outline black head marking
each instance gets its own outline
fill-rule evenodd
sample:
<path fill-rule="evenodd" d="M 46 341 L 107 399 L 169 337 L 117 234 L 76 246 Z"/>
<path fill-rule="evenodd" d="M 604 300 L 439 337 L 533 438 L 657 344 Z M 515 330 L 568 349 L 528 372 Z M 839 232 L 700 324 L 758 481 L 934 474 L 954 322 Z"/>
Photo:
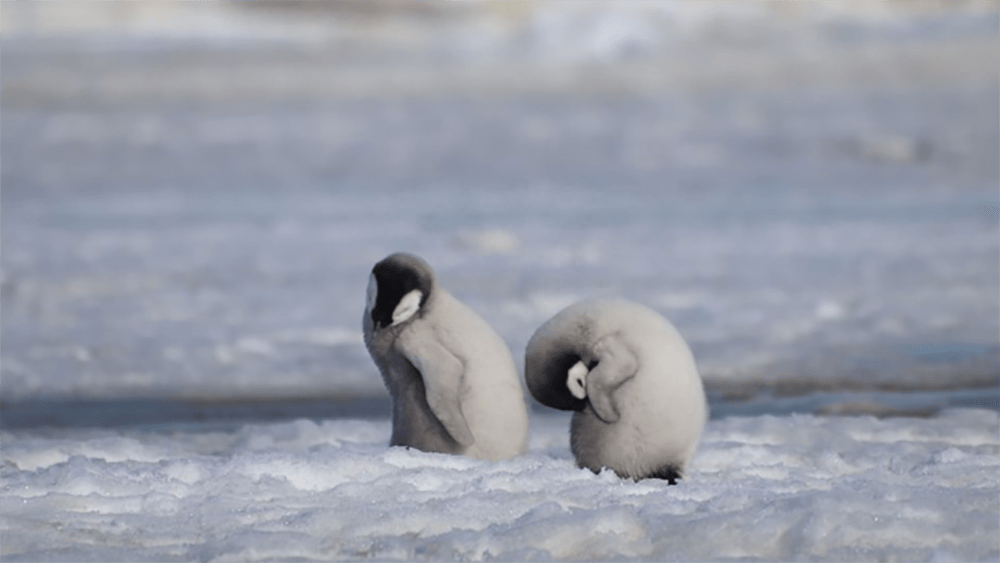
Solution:
<path fill-rule="evenodd" d="M 589 319 L 573 314 L 569 318 L 565 309 L 548 321 L 536 331 L 529 343 L 526 351 L 525 368 L 526 381 L 529 391 L 538 402 L 549 407 L 562 410 L 583 411 L 589 403 L 589 398 L 580 399 L 573 395 L 567 384 L 569 370 L 582 361 L 589 372 L 597 366 L 597 361 L 587 352 L 588 344 L 592 339 Z"/>
<path fill-rule="evenodd" d="M 564 351 L 560 353 L 554 353 L 543 359 L 544 365 L 540 367 L 540 372 L 546 374 L 542 377 L 531 378 L 528 382 L 530 393 L 541 403 L 552 408 L 563 410 L 583 411 L 589 402 L 586 398 L 580 399 L 572 395 L 566 385 L 566 377 L 570 369 L 581 360 L 580 356 L 570 351 Z"/>
<path fill-rule="evenodd" d="M 371 271 L 377 284 L 377 292 L 374 306 L 371 310 L 371 318 L 376 328 L 383 328 L 393 324 L 392 314 L 402 298 L 413 290 L 419 290 L 422 294 L 420 301 L 420 308 L 424 306 L 431 293 L 433 282 L 433 271 L 424 260 L 414 255 L 403 253 L 397 253 L 389 256 L 376 264 Z"/>

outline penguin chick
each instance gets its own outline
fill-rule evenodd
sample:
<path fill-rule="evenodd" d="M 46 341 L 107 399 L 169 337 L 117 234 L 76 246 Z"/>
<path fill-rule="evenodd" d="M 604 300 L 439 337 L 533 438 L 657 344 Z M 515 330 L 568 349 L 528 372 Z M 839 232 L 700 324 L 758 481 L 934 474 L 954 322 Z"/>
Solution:
<path fill-rule="evenodd" d="M 543 324 L 530 339 L 526 350 L 525 377 L 530 392 L 541 404 L 558 409 L 575 411 L 571 423 L 571 449 L 579 466 L 598 472 L 606 466 L 623 478 L 642 479 L 652 477 L 666 479 L 673 485 L 680 478 L 694 452 L 707 418 L 707 406 L 701 380 L 690 350 L 676 329 L 658 313 L 644 306 L 621 299 L 594 299 L 571 305 Z"/>
<path fill-rule="evenodd" d="M 528 417 L 524 390 L 509 348 L 487 322 L 439 286 L 429 264 L 415 255 L 397 252 L 377 263 L 370 274 L 363 324 L 365 345 L 380 371 L 392 399 L 393 428 L 390 445 L 412 447 L 423 451 L 462 454 L 481 459 L 500 460 L 524 453 L 528 436 Z"/>

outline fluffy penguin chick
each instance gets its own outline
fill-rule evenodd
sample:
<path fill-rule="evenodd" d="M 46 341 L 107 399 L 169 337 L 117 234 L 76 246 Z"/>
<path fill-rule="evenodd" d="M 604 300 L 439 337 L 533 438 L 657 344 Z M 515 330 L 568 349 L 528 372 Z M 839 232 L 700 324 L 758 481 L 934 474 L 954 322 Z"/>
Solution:
<path fill-rule="evenodd" d="M 421 257 L 396 252 L 375 265 L 370 276 L 363 325 L 365 343 L 392 397 L 393 411 L 392 445 L 410 446 L 424 451 L 463 454 L 480 459 L 499 460 L 522 454 L 527 445 L 528 417 L 523 387 L 510 351 L 505 342 L 484 320 L 438 285 L 431 267 Z"/>
<path fill-rule="evenodd" d="M 652 477 L 666 479 L 673 485 L 680 477 L 693 454 L 707 418 L 707 406 L 701 380 L 690 350 L 676 329 L 658 313 L 644 306 L 621 299 L 600 299 L 581 302 L 562 310 L 538 329 L 527 344 L 525 374 L 529 391 L 542 404 L 558 409 L 575 411 L 571 424 L 571 449 L 579 465 L 597 472 L 606 466 L 622 477 L 640 479 Z"/>

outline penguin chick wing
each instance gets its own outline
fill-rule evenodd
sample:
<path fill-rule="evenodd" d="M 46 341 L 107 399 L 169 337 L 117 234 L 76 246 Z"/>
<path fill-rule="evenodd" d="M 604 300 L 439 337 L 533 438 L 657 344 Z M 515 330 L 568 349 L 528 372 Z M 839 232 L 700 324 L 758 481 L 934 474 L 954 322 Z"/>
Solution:
<path fill-rule="evenodd" d="M 460 359 L 440 343 L 421 331 L 406 330 L 399 336 L 398 343 L 400 351 L 417 369 L 423 378 L 427 403 L 434 414 L 453 438 L 464 447 L 471 446 L 475 441 L 461 407 L 461 397 L 464 380 L 464 366 Z"/>
<path fill-rule="evenodd" d="M 638 363 L 636 357 L 622 341 L 615 335 L 609 335 L 596 342 L 593 348 L 593 353 L 597 360 L 597 364 L 589 373 L 586 378 L 587 395 L 596 415 L 606 423 L 612 423 L 618 421 L 620 414 L 614 396 L 616 390 L 627 381 L 635 376 L 638 370 Z"/>

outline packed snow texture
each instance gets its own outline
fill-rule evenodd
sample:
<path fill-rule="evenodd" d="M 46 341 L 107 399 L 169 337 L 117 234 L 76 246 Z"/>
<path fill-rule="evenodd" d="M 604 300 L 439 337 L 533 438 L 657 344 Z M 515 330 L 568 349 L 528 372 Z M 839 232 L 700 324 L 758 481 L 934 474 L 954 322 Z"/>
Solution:
<path fill-rule="evenodd" d="M 3 561 L 227 561 L 372 559 L 377 560 L 657 560 L 996 561 L 1000 554 L 1000 443 L 996 411 L 951 409 L 932 419 L 790 416 L 734 417 L 710 423 L 686 478 L 674 487 L 661 480 L 632 481 L 575 467 L 569 448 L 566 416 L 535 416 L 527 455 L 494 464 L 463 457 L 387 447 L 389 421 L 299 421 L 211 433 L 174 433 L 86 431 L 48 436 L 2 433 Z"/>

